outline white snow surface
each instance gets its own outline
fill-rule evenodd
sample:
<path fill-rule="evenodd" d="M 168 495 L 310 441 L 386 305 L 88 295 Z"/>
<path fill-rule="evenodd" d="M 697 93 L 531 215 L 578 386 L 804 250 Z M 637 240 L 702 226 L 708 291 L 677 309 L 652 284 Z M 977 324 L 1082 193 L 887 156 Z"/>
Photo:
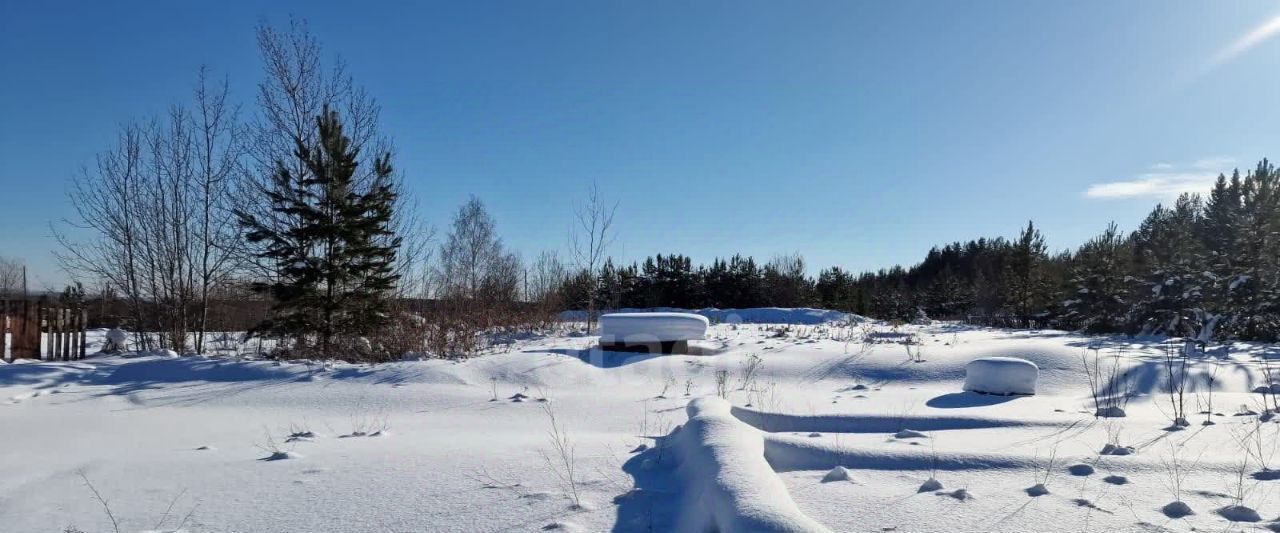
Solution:
<path fill-rule="evenodd" d="M 1032 395 L 1036 393 L 1036 383 L 1039 370 L 1035 364 L 1027 360 L 1011 357 L 985 357 L 972 360 L 966 364 L 965 370 L 966 374 L 963 390 L 991 394 L 1007 395 L 1011 394 Z"/>
<path fill-rule="evenodd" d="M 599 317 L 600 343 L 640 343 L 698 340 L 704 339 L 709 322 L 707 318 L 698 314 L 669 312 L 631 312 L 605 314 Z"/>
<path fill-rule="evenodd" d="M 503 342 L 489 352 L 465 361 L 423 360 L 376 365 L 255 360 L 233 355 L 176 357 L 126 354 L 68 362 L 15 361 L 0 368 L 0 531 L 115 530 L 84 479 L 107 501 L 122 531 L 249 532 L 352 532 L 671 531 L 713 523 L 723 531 L 747 529 L 917 532 L 1192 531 L 1254 531 L 1280 516 L 1280 480 L 1261 480 L 1258 461 L 1248 459 L 1244 505 L 1257 511 L 1265 522 L 1233 525 L 1218 510 L 1233 505 L 1228 484 L 1246 456 L 1236 437 L 1257 429 L 1269 443 L 1280 437 L 1280 416 L 1260 422 L 1259 358 L 1280 359 L 1280 346 L 1245 343 L 1213 344 L 1188 369 L 1195 384 L 1214 374 L 1213 411 L 1200 414 L 1201 385 L 1187 392 L 1191 427 L 1171 432 L 1160 338 L 1092 337 L 1057 331 L 1009 331 L 944 324 L 893 326 L 857 320 L 768 324 L 719 322 L 688 356 L 600 352 L 581 324 Z M 1120 354 L 1134 394 L 1124 418 L 1097 421 L 1080 356 L 1089 349 Z M 1019 357 L 1039 366 L 1036 396 L 997 396 L 962 392 L 968 362 L 983 357 Z M 554 463 L 548 409 L 572 442 L 579 506 Z M 1180 498 L 1165 488 L 1172 449 L 1187 467 Z M 1042 497 L 1027 495 L 1052 457 L 1054 462 Z M 1161 510 L 1175 499 L 1195 512 L 1173 520 Z M 1100 454 L 1114 433 L 1130 455 Z M 924 362 L 909 362 L 900 339 L 911 339 Z M 857 482 L 822 482 L 837 465 Z M 90 353 L 100 346 L 106 331 L 92 333 Z M 1073 475 L 1071 466 L 1090 465 L 1091 475 Z M 744 367 L 759 357 L 754 376 L 744 378 Z M 904 429 L 927 437 L 895 438 Z M 919 491 L 933 477 L 938 487 Z M 808 311 L 779 313 L 804 318 Z"/>

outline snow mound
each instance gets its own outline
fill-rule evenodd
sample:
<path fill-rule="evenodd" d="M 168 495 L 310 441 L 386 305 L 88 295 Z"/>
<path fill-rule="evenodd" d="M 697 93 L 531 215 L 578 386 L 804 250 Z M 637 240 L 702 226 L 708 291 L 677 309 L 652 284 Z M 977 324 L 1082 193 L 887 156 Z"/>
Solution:
<path fill-rule="evenodd" d="M 1168 517 L 1176 519 L 1195 514 L 1189 505 L 1181 501 L 1174 501 L 1162 507 L 1161 512 Z"/>
<path fill-rule="evenodd" d="M 1095 471 L 1094 467 L 1088 464 L 1080 463 L 1071 466 L 1067 469 L 1069 473 L 1075 476 L 1087 476 L 1092 475 Z"/>
<path fill-rule="evenodd" d="M 1135 450 L 1132 446 L 1123 446 L 1109 443 L 1104 445 L 1100 452 L 1101 455 L 1126 456 L 1133 454 Z"/>
<path fill-rule="evenodd" d="M 1121 418 L 1126 417 L 1126 413 L 1124 409 L 1118 406 L 1107 406 L 1098 408 L 1096 412 L 1096 416 L 1110 418 Z"/>
<path fill-rule="evenodd" d="M 1047 495 L 1051 493 L 1044 483 L 1038 483 L 1024 490 L 1029 496 L 1033 497 L 1037 497 Z"/>
<path fill-rule="evenodd" d="M 1232 522 L 1257 522 L 1261 521 L 1261 517 L 1257 511 L 1249 507 L 1241 505 L 1232 505 L 1218 509 L 1218 514 L 1223 517 Z"/>
<path fill-rule="evenodd" d="M 918 489 L 918 493 L 928 492 L 939 491 L 943 489 L 943 485 L 936 479 L 931 477 L 921 484 L 921 485 Z"/>
<path fill-rule="evenodd" d="M 605 314 L 600 317 L 600 343 L 605 344 L 625 344 L 698 340 L 704 338 L 709 322 L 707 318 L 697 314 L 665 312 L 661 313 L 621 313 Z"/>
<path fill-rule="evenodd" d="M 693 400 L 687 407 L 688 422 L 671 436 L 672 455 L 677 463 L 676 473 L 685 485 L 682 491 L 685 502 L 679 506 L 681 513 L 673 529 L 677 531 L 764 532 L 824 532 L 829 530 L 800 511 L 782 481 L 764 458 L 764 441 L 762 432 L 732 417 L 729 402 L 717 397 L 704 397 Z"/>
<path fill-rule="evenodd" d="M 825 483 L 839 481 L 851 481 L 852 479 L 848 470 L 842 466 L 836 466 L 826 473 L 822 479 L 821 482 Z"/>
<path fill-rule="evenodd" d="M 971 360 L 965 367 L 966 375 L 963 389 L 967 391 L 1003 395 L 1034 395 L 1036 391 L 1036 382 L 1039 369 L 1035 364 L 1027 360 L 1009 357 L 987 357 Z"/>

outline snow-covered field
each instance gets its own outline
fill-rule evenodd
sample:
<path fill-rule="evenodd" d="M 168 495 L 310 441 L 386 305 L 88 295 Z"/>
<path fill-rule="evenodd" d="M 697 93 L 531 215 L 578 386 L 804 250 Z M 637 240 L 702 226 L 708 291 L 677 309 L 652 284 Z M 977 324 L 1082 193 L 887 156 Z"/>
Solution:
<path fill-rule="evenodd" d="M 796 313 L 796 325 L 714 323 L 690 355 L 651 356 L 593 351 L 594 339 L 575 332 L 517 341 L 504 350 L 461 362 L 426 360 L 372 366 L 191 357 L 97 357 L 73 363 L 0 363 L 0 531 L 61 531 L 69 525 L 87 532 L 118 531 L 316 532 L 321 531 L 743 531 L 769 527 L 845 531 L 1266 531 L 1280 515 L 1280 481 L 1263 468 L 1280 469 L 1280 422 L 1259 422 L 1258 357 L 1280 358 L 1280 347 L 1260 345 L 1211 346 L 1208 359 L 1194 362 L 1194 376 L 1215 375 L 1212 413 L 1199 414 L 1206 399 L 1200 390 L 1187 390 L 1189 427 L 1171 431 L 1159 341 L 1085 337 L 1069 333 L 987 330 L 942 324 L 898 327 L 856 322 L 814 323 L 812 312 Z M 1081 357 L 1092 346 L 1131 365 L 1135 392 L 1124 419 L 1096 419 Z M 966 362 L 991 355 L 1024 358 L 1039 366 L 1036 396 L 991 396 L 962 392 Z M 1241 494 L 1262 521 L 1231 523 L 1217 512 Z M 1180 498 L 1196 514 L 1172 519 L 1161 508 Z M 1248 455 L 1240 443 L 1259 436 L 1261 449 Z M 555 439 L 573 452 L 568 462 L 554 447 Z M 786 321 L 788 314 L 776 309 L 761 316 Z M 902 341 L 913 336 L 922 342 L 909 351 Z M 1181 495 L 1176 497 L 1171 477 L 1181 477 Z M 1120 446 L 1115 454 L 1101 454 L 1107 444 Z M 921 488 L 931 477 L 941 486 Z"/>

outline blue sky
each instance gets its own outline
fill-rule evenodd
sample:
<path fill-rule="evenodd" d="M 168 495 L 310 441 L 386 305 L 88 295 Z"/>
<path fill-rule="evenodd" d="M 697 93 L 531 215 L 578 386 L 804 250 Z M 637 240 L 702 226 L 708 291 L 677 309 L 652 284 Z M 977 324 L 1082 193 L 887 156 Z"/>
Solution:
<path fill-rule="evenodd" d="M 276 2 L 265 8 L 254 2 L 0 2 L 0 255 L 24 258 L 48 285 L 63 282 L 52 257 L 49 224 L 72 214 L 64 196 L 71 175 L 109 145 L 118 123 L 155 114 L 186 98 L 200 64 L 231 78 L 233 96 L 250 106 L 260 70 L 252 29 L 260 20 L 285 25 L 290 14 L 308 19 L 313 31 L 383 105 L 383 127 L 399 147 L 395 161 L 417 197 L 423 217 L 441 228 L 470 193 L 488 204 L 506 241 L 526 256 L 565 245 L 571 206 L 595 179 L 606 196 L 620 200 L 615 255 L 631 261 L 652 253 L 683 252 L 701 261 L 738 252 L 760 256 L 799 251 L 816 267 L 835 265 L 861 270 L 917 261 L 931 245 L 983 236 L 1010 235 L 1033 218 L 1055 249 L 1077 245 L 1113 220 L 1130 230 L 1155 203 L 1182 190 L 1201 189 L 1215 173 L 1271 156 L 1280 136 L 1278 2 L 1265 2 L 598 2 Z"/>

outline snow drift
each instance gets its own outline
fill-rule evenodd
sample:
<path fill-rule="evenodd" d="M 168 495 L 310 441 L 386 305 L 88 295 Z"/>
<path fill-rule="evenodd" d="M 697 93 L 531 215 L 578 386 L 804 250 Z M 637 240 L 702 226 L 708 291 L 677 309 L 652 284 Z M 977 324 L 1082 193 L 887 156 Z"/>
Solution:
<path fill-rule="evenodd" d="M 824 532 L 829 530 L 801 512 L 793 501 L 784 484 L 765 459 L 763 434 L 758 430 L 738 420 L 731 414 L 729 401 L 716 397 L 704 397 L 693 400 L 686 408 L 689 418 L 688 423 L 674 433 L 665 445 L 669 446 L 677 463 L 676 474 L 684 483 L 683 497 L 687 499 L 680 507 L 682 515 L 677 518 L 675 530 L 683 532 Z"/>
<path fill-rule="evenodd" d="M 1009 357 L 988 357 L 973 360 L 966 364 L 966 374 L 963 390 L 990 394 L 1009 395 L 1034 395 L 1036 391 L 1036 383 L 1039 369 L 1035 364 L 1027 360 Z"/>

